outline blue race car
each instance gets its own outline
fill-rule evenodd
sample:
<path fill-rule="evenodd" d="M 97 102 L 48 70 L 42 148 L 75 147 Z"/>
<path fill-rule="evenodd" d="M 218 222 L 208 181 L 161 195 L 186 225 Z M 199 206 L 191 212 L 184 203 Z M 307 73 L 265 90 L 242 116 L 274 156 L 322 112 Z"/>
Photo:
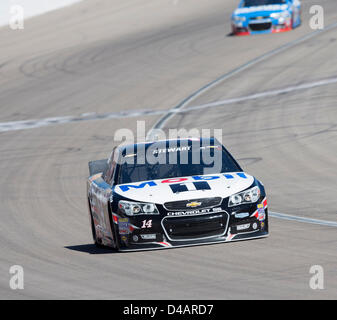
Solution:
<path fill-rule="evenodd" d="M 233 12 L 231 22 L 233 35 L 243 35 L 267 33 L 275 33 L 289 31 L 297 27 L 301 24 L 301 2 L 298 0 L 241 0 L 237 9 Z"/>

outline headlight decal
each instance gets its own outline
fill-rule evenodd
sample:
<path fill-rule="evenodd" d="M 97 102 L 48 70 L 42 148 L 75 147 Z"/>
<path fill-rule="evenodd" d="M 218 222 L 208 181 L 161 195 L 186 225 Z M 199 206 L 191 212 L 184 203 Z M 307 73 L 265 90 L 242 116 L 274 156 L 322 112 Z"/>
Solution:
<path fill-rule="evenodd" d="M 233 20 L 236 22 L 242 22 L 246 21 L 246 17 L 244 16 L 233 16 Z"/>
<path fill-rule="evenodd" d="M 155 204 L 151 203 L 143 203 L 135 202 L 120 200 L 118 205 L 120 210 L 124 213 L 129 216 L 146 215 L 157 215 L 160 213 L 159 212 Z"/>
<path fill-rule="evenodd" d="M 284 11 L 282 12 L 272 13 L 271 12 L 270 17 L 278 20 L 281 22 L 286 20 L 290 18 L 291 16 L 291 15 L 288 11 Z"/>
<path fill-rule="evenodd" d="M 229 207 L 237 206 L 238 205 L 254 203 L 258 201 L 260 197 L 261 193 L 260 189 L 258 186 L 254 186 L 254 187 L 249 189 L 233 195 L 229 197 L 228 204 Z"/>

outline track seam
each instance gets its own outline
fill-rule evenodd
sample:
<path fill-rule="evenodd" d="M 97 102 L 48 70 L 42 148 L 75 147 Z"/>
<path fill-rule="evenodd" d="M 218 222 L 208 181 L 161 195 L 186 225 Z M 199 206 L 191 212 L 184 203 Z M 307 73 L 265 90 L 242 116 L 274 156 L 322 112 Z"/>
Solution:
<path fill-rule="evenodd" d="M 33 129 L 44 127 L 52 125 L 57 125 L 90 121 L 115 119 L 130 118 L 145 116 L 166 115 L 167 111 L 163 110 L 157 110 L 150 109 L 146 110 L 127 110 L 120 112 L 99 114 L 95 113 L 85 113 L 79 116 L 70 116 L 47 118 L 36 120 L 33 119 L 29 120 L 5 122 L 0 122 L 0 133 L 3 132 Z M 180 113 L 191 112 L 203 109 L 221 107 L 226 105 L 275 96 L 283 94 L 292 93 L 298 91 L 316 88 L 322 86 L 336 84 L 337 82 L 337 77 L 325 79 L 309 83 L 303 83 L 299 85 L 257 93 L 251 95 L 227 99 L 189 107 L 172 111 L 177 114 Z"/>

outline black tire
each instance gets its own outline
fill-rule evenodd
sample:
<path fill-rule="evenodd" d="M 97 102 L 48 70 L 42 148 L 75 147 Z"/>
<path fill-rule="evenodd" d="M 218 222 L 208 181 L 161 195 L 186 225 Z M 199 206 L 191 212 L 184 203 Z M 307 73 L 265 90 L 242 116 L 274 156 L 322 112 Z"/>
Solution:
<path fill-rule="evenodd" d="M 92 235 L 94 243 L 97 248 L 105 248 L 105 246 L 101 244 L 100 240 L 97 237 L 96 231 L 95 228 L 93 219 L 92 215 L 90 215 L 91 221 L 91 225 Z"/>
<path fill-rule="evenodd" d="M 115 244 L 115 250 L 118 251 L 120 250 L 120 245 L 119 236 L 116 230 L 116 227 L 114 223 L 113 224 L 113 229 Z"/>

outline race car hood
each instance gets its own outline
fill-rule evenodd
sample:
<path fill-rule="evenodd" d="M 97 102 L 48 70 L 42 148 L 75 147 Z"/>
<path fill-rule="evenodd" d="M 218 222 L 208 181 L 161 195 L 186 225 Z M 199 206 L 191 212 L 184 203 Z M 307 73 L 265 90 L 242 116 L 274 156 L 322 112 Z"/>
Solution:
<path fill-rule="evenodd" d="M 286 4 L 282 4 L 284 5 L 267 5 L 261 6 L 247 7 L 239 8 L 234 11 L 234 15 L 237 16 L 253 17 L 262 16 L 268 16 L 272 13 L 276 13 L 284 11 L 289 9 L 288 5 Z"/>
<path fill-rule="evenodd" d="M 254 183 L 254 177 L 242 172 L 238 172 L 234 173 L 226 173 L 207 175 L 196 176 L 159 180 L 146 181 L 129 184 L 118 185 L 114 188 L 114 192 L 123 197 L 134 201 L 155 203 L 156 204 L 161 204 L 172 201 L 188 200 L 211 197 L 220 197 L 225 198 L 248 188 Z"/>

